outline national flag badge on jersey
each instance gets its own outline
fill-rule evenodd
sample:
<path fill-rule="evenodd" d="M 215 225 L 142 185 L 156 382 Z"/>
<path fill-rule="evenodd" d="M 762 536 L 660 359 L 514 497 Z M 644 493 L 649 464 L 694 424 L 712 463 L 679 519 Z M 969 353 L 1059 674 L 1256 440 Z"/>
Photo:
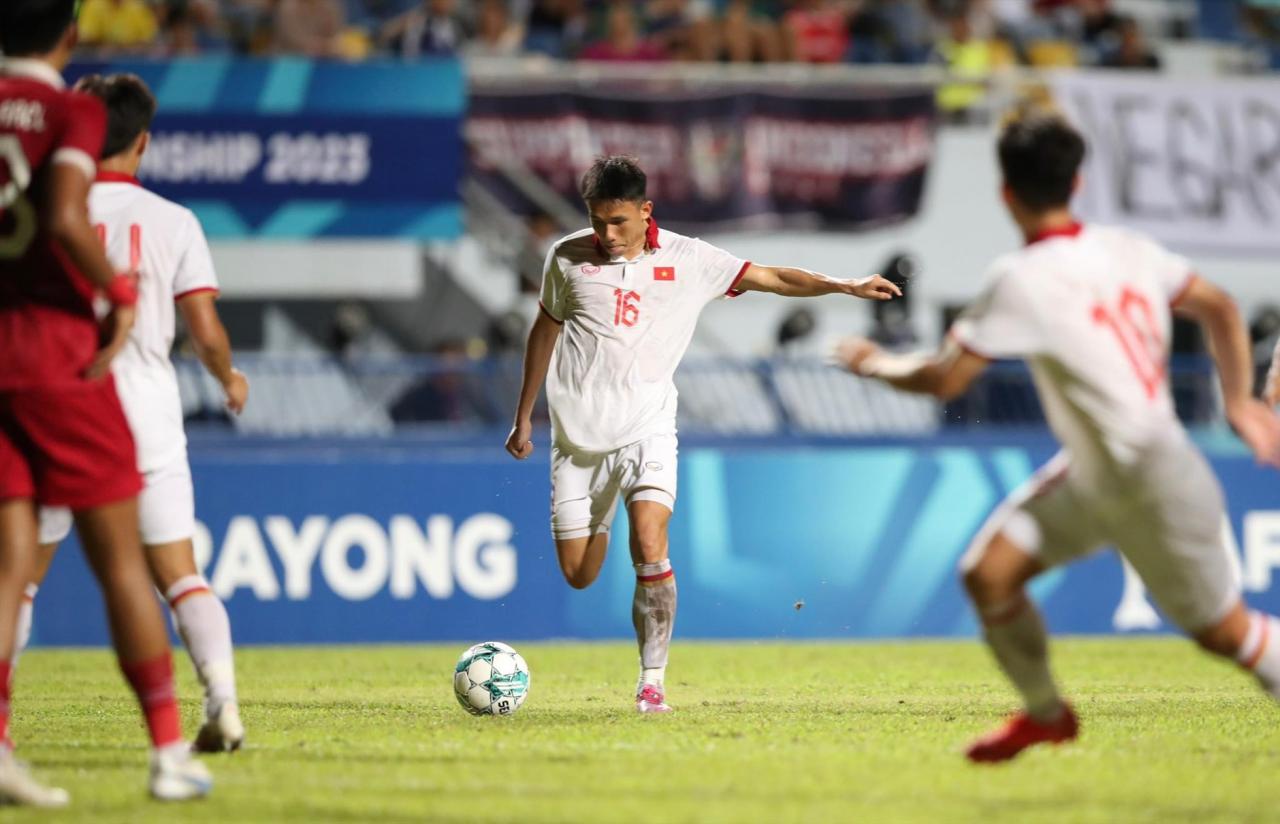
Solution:
<path fill-rule="evenodd" d="M 653 271 L 654 281 L 675 281 L 675 271 L 674 267 L 654 267 Z"/>

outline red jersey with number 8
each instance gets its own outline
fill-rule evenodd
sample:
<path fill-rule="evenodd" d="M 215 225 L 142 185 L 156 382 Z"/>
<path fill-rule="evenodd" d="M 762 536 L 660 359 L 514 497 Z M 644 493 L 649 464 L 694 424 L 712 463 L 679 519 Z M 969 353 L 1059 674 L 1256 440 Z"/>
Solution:
<path fill-rule="evenodd" d="M 104 106 L 95 98 L 66 91 L 59 73 L 43 62 L 16 59 L 0 62 L 0 491 L 0 500 L 29 498 L 46 505 L 86 509 L 136 496 L 142 484 L 136 465 L 134 443 L 112 379 L 88 380 L 83 376 L 98 350 L 99 334 L 92 303 L 93 291 L 39 220 L 49 198 L 53 165 L 68 163 L 93 179 L 106 128 Z"/>
<path fill-rule="evenodd" d="M 50 171 L 55 163 L 71 163 L 93 178 L 106 127 L 104 107 L 97 98 L 64 89 L 62 78 L 49 66 L 32 60 L 10 60 L 0 63 L 0 390 L 77 383 L 98 349 L 98 328 L 92 306 L 93 290 L 39 221 L 48 195 Z"/>

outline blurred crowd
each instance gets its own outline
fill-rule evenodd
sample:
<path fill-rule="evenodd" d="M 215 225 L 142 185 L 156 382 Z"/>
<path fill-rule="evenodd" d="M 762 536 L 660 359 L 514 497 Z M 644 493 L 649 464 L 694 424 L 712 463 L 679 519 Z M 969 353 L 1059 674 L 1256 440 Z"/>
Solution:
<path fill-rule="evenodd" d="M 1106 66 L 1145 69 L 1158 68 L 1160 59 L 1147 43 L 1148 26 L 1120 12 L 1118 0 L 84 0 L 80 19 L 83 48 L 92 54 L 181 55 L 198 53 L 287 54 L 354 60 L 383 55 L 408 59 L 433 55 L 513 56 L 539 54 L 555 58 L 606 61 L 677 61 L 859 63 L 943 63 L 963 72 L 979 72 L 1005 64 Z M 1255 11 L 1257 0 L 1211 0 L 1222 4 L 1243 3 Z"/>

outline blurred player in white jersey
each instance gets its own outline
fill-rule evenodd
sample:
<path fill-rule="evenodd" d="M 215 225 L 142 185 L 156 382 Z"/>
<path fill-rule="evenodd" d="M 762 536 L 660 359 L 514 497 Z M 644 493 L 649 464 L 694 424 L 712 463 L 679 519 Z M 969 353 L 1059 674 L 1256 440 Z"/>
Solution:
<path fill-rule="evenodd" d="M 1230 296 L 1195 275 L 1190 263 L 1139 234 L 1116 228 L 1078 224 L 1068 208 L 1085 150 L 1083 138 L 1057 115 L 1031 112 L 1005 126 L 998 142 L 1005 203 L 1028 245 L 995 261 L 982 294 L 954 324 L 941 351 L 933 356 L 890 355 L 862 338 L 844 342 L 839 357 L 851 371 L 912 391 L 950 399 L 962 393 L 993 359 L 1014 358 L 1028 361 L 1050 425 L 1064 449 L 994 512 L 960 563 L 964 584 L 982 622 L 985 639 L 1003 671 L 1020 693 L 1026 707 L 999 730 L 975 742 L 966 752 L 973 762 L 1003 762 L 1035 743 L 1069 741 L 1077 736 L 1077 717 L 1059 694 L 1049 668 L 1045 627 L 1023 587 L 1035 575 L 1112 543 L 1135 568 L 1164 612 L 1207 650 L 1235 660 L 1253 672 L 1265 690 L 1280 700 L 1280 621 L 1246 609 L 1222 527 L 1225 507 L 1220 485 L 1176 417 L 1167 378 L 1170 309 L 1199 322 L 1207 334 L 1220 377 L 1228 421 L 1261 461 L 1280 463 L 1280 419 L 1253 396 L 1251 356 L 1243 324 Z"/>
<path fill-rule="evenodd" d="M 236 696 L 230 627 L 227 612 L 196 566 L 193 549 L 194 499 L 178 385 L 169 355 L 175 333 L 175 307 L 182 314 L 196 352 L 208 371 L 223 385 L 228 409 L 238 414 L 246 402 L 249 387 L 244 375 L 232 367 L 229 340 L 215 308 L 218 285 L 207 243 L 196 217 L 188 210 L 143 189 L 135 176 L 149 141 L 149 128 L 156 100 L 141 79 L 129 74 L 84 77 L 75 88 L 100 99 L 107 109 L 107 133 L 96 180 L 89 193 L 90 218 L 106 246 L 109 259 L 138 278 L 137 321 L 111 368 L 137 448 L 138 467 L 146 484 L 138 499 L 141 533 L 153 581 L 170 606 L 175 623 L 205 689 L 205 720 L 195 740 L 196 750 L 210 752 L 238 749 L 244 736 Z M 69 509 L 45 507 L 40 511 L 40 553 L 35 581 L 30 586 L 19 617 L 19 650 L 30 640 L 33 600 L 58 544 L 67 537 L 72 523 Z"/>
<path fill-rule="evenodd" d="M 713 299 L 752 290 L 797 297 L 839 294 L 886 301 L 901 291 L 879 275 L 859 280 L 838 280 L 799 269 L 754 265 L 703 241 L 657 228 L 646 192 L 646 175 L 632 158 L 601 157 L 584 176 L 581 188 L 592 226 L 558 241 L 545 263 L 540 312 L 529 335 L 520 397 L 506 449 L 519 460 L 532 454 L 532 409 L 545 378 L 553 427 L 551 524 L 561 570 L 571 587 L 584 589 L 600 572 L 619 495 L 630 515 L 630 550 L 636 574 L 633 620 L 640 651 L 641 672 L 635 700 L 640 713 L 668 712 L 663 685 L 676 608 L 676 587 L 668 552 L 668 523 L 675 505 L 677 472 L 676 389 L 672 377 L 690 342 L 701 310 Z"/>

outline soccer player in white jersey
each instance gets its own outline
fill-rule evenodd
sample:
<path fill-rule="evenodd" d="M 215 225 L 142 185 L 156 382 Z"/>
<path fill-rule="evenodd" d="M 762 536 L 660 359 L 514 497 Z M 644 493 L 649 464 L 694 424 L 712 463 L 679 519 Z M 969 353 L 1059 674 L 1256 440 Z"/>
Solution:
<path fill-rule="evenodd" d="M 752 290 L 799 297 L 841 294 L 884 301 L 902 293 L 880 276 L 842 281 L 799 269 L 754 265 L 703 241 L 658 228 L 646 192 L 646 175 L 633 159 L 617 156 L 598 159 L 581 181 L 592 227 L 557 241 L 545 264 L 540 311 L 528 338 L 520 398 L 506 448 L 518 460 L 532 454 L 532 409 L 545 378 L 552 422 L 551 521 L 561 571 L 572 588 L 587 588 L 601 571 L 618 497 L 623 498 L 630 520 L 630 549 L 636 575 L 632 615 L 641 656 L 635 708 L 642 713 L 668 712 L 663 685 L 676 609 L 676 586 L 668 552 L 668 523 L 675 505 L 677 472 L 676 389 L 672 377 L 690 342 L 700 313 L 711 300 Z"/>
<path fill-rule="evenodd" d="M 1262 462 L 1280 463 L 1280 419 L 1253 396 L 1251 356 L 1243 324 L 1230 297 L 1195 274 L 1190 263 L 1141 235 L 1118 228 L 1078 224 L 1068 207 L 1085 149 L 1083 138 L 1057 115 L 1034 111 L 1004 126 L 998 145 L 1004 203 L 1028 242 L 1024 248 L 995 260 L 980 298 L 955 322 L 940 352 L 933 355 L 891 355 L 862 338 L 844 342 L 838 356 L 851 371 L 909 391 L 950 398 L 960 395 L 994 358 L 1027 360 L 1051 428 L 1064 448 L 1023 489 L 1012 494 L 991 516 L 960 563 L 963 579 L 997 663 L 1021 695 L 1025 707 L 1003 727 L 974 743 L 966 753 L 974 762 L 1003 762 L 1035 743 L 1070 741 L 1077 736 L 1078 719 L 1059 693 L 1048 664 L 1046 631 L 1024 588 L 1032 577 L 1111 543 L 1133 565 L 1164 612 L 1206 650 L 1240 662 L 1272 697 L 1280 699 L 1280 621 L 1246 608 L 1221 527 L 1226 505 L 1218 482 L 1176 417 L 1167 380 L 1170 309 L 1199 322 L 1207 334 L 1219 373 L 1228 422 Z"/>
<path fill-rule="evenodd" d="M 85 77 L 75 87 L 102 100 L 107 110 L 107 133 L 97 178 L 89 193 L 89 216 L 107 247 L 108 257 L 123 271 L 135 272 L 138 282 L 137 320 L 127 341 L 111 367 L 137 447 L 138 465 L 146 485 L 138 499 L 141 533 L 153 581 L 170 606 L 177 627 L 205 691 L 205 720 L 194 743 L 198 751 L 213 752 L 238 749 L 244 735 L 237 704 L 230 625 L 226 610 L 196 566 L 192 542 L 194 531 L 194 499 L 178 385 L 169 355 L 175 333 L 175 307 L 182 314 L 198 357 L 225 389 L 227 409 L 238 414 L 248 398 L 248 380 L 232 366 L 229 340 L 215 308 L 218 285 L 207 243 L 196 217 L 188 210 L 143 189 L 135 177 L 147 144 L 156 101 L 141 79 L 131 74 Z M 40 552 L 36 579 L 29 587 L 19 617 L 19 651 L 30 639 L 32 602 L 57 546 L 70 532 L 71 516 L 67 509 L 45 507 L 40 512 Z"/>

